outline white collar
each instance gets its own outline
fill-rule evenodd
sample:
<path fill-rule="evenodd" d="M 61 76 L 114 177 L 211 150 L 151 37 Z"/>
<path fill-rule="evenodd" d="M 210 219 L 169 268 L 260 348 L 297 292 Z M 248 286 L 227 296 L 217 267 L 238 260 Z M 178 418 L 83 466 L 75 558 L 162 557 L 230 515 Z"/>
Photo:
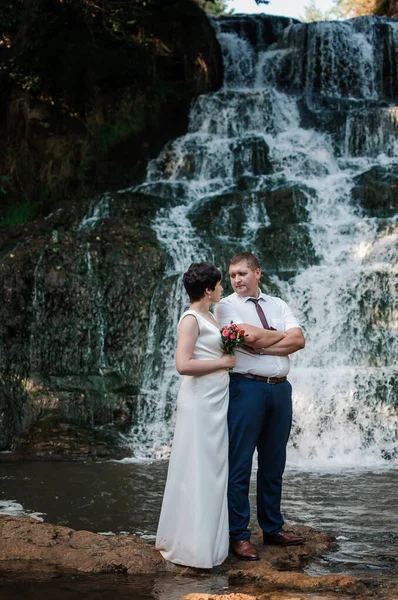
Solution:
<path fill-rule="evenodd" d="M 267 301 L 267 295 L 261 291 L 260 287 L 259 289 L 259 293 L 257 299 L 257 300 L 261 299 L 265 301 Z M 246 302 L 251 300 L 255 298 L 252 296 L 242 297 L 237 294 L 241 301 L 246 303 Z"/>

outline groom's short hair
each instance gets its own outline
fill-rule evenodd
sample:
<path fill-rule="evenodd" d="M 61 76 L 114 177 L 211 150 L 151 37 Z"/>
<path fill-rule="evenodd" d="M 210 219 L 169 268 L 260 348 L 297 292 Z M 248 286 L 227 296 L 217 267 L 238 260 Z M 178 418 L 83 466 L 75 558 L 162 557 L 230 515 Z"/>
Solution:
<path fill-rule="evenodd" d="M 189 296 L 191 302 L 198 301 L 205 295 L 205 290 L 207 289 L 214 290 L 217 284 L 222 278 L 221 273 L 215 266 L 209 263 L 201 262 L 203 263 L 192 263 L 188 269 L 184 274 L 183 279 L 184 286 Z"/>
<path fill-rule="evenodd" d="M 232 257 L 230 261 L 229 266 L 237 264 L 246 261 L 250 269 L 254 271 L 261 268 L 258 260 L 256 256 L 249 252 L 242 252 L 236 254 Z"/>

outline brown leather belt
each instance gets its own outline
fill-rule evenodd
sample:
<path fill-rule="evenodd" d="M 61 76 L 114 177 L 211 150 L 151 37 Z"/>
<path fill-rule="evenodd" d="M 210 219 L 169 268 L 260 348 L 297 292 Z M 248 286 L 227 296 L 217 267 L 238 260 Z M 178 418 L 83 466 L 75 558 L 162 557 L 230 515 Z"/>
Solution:
<path fill-rule="evenodd" d="M 271 384 L 276 384 L 284 382 L 287 378 L 286 376 L 282 377 L 266 377 L 257 375 L 249 374 L 232 373 L 232 375 L 234 375 L 243 377 L 258 381 L 265 382 Z"/>

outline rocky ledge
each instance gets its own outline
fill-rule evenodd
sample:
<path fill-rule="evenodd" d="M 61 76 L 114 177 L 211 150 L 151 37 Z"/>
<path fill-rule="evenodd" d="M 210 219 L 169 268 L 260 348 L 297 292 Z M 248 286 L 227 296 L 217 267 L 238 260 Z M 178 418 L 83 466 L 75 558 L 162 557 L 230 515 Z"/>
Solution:
<path fill-rule="evenodd" d="M 153 546 L 141 539 L 131 535 L 104 536 L 87 531 L 77 531 L 70 528 L 42 522 L 31 517 L 0 515 L 0 573 L 6 574 L 11 568 L 14 575 L 18 572 L 25 577 L 29 572 L 33 577 L 39 572 L 94 574 L 121 573 L 129 575 L 168 573 L 193 576 L 197 574 L 203 575 L 207 571 L 174 565 L 165 561 Z M 316 593 L 319 598 L 337 597 L 341 599 L 349 597 L 377 597 L 357 578 L 340 575 L 328 575 L 315 578 L 299 571 L 310 559 L 325 553 L 332 547 L 333 539 L 308 527 L 301 526 L 288 528 L 294 533 L 307 535 L 307 542 L 302 546 L 284 548 L 261 545 L 259 534 L 254 534 L 252 540 L 259 549 L 261 560 L 253 563 L 240 562 L 231 556 L 224 563 L 210 572 L 227 575 L 231 583 L 261 585 L 261 595 L 247 596 L 251 600 L 257 598 L 262 600 L 278 598 L 303 598 L 297 594 Z M 210 599 L 216 597 L 201 594 L 188 596 L 189 600 Z"/>

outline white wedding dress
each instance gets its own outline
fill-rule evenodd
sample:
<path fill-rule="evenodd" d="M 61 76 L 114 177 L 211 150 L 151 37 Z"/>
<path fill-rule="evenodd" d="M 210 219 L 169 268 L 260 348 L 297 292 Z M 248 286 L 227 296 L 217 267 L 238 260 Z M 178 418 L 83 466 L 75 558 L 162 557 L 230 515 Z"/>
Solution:
<path fill-rule="evenodd" d="M 226 369 L 200 376 L 184 376 L 177 400 L 177 417 L 167 479 L 156 540 L 156 547 L 167 560 L 177 564 L 202 568 L 210 568 L 223 562 L 228 554 L 229 539 L 227 497 L 228 465 L 228 447 L 227 420 L 229 375 Z M 200 332 L 195 347 L 193 358 L 204 360 L 218 359 L 222 356 L 220 332 L 216 323 L 212 324 L 195 311 L 188 310 L 181 317 L 179 324 L 186 315 L 194 315 L 197 320 Z"/>

